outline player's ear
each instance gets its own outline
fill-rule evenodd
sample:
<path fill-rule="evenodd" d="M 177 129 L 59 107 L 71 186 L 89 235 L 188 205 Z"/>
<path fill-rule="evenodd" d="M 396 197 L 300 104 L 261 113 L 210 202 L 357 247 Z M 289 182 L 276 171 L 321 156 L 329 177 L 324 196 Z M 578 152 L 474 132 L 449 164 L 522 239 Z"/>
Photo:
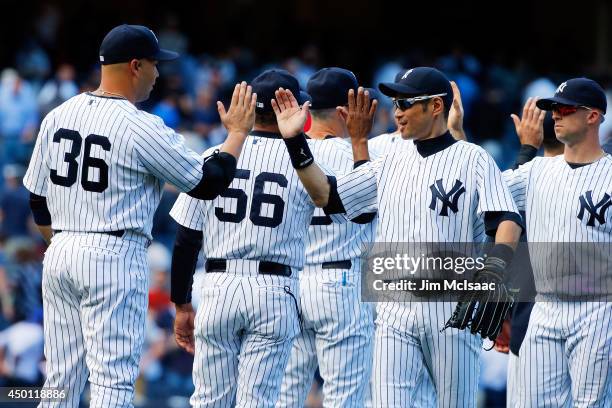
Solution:
<path fill-rule="evenodd" d="M 141 66 L 141 64 L 140 60 L 136 59 L 132 59 L 131 61 L 130 59 L 129 65 L 130 71 L 135 73 L 138 72 Z"/>
<path fill-rule="evenodd" d="M 437 97 L 432 100 L 432 113 L 434 114 L 438 114 L 443 115 L 444 113 L 444 105 L 442 99 Z"/>

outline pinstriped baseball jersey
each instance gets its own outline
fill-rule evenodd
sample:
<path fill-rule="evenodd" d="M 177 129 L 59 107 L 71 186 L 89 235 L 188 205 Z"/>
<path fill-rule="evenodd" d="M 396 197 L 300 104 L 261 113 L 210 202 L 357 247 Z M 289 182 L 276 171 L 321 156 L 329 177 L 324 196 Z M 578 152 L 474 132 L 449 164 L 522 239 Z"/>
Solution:
<path fill-rule="evenodd" d="M 201 230 L 206 226 L 203 250 L 206 258 L 240 259 L 255 259 L 277 262 L 302 270 L 305 258 L 305 241 L 307 232 L 315 207 L 293 168 L 285 145 L 280 136 L 272 133 L 253 131 L 246 141 L 238 163 L 234 180 L 225 193 L 210 201 L 200 201 L 183 194 L 179 196 L 170 214 L 181 225 L 196 230 Z M 334 174 L 331 170 L 324 167 L 327 174 Z"/>
<path fill-rule="evenodd" d="M 368 141 L 368 146 L 371 151 L 374 150 L 380 155 L 385 155 L 392 152 L 405 149 L 407 145 L 413 144 L 413 140 L 404 140 L 399 132 L 390 133 L 382 134 L 373 138 Z"/>
<path fill-rule="evenodd" d="M 519 208 L 527 212 L 526 216 L 527 242 L 577 242 L 612 243 L 612 198 L 612 156 L 607 155 L 590 165 L 572 168 L 562 156 L 548 158 L 538 157 L 514 170 L 506 170 L 503 174 Z M 548 254 L 547 250 L 556 250 L 553 246 L 541 245 L 530 249 L 531 258 L 538 295 L 552 295 L 550 281 L 562 276 L 573 275 L 582 272 L 590 272 L 593 268 L 590 262 L 606 262 L 606 259 L 593 259 L 594 253 L 589 253 L 588 259 L 578 259 L 576 263 L 558 262 Z M 599 277 L 605 280 L 612 279 L 612 270 L 609 275 Z M 608 254 L 608 263 L 612 261 Z"/>
<path fill-rule="evenodd" d="M 511 196 L 494 161 L 482 148 L 468 142 L 458 141 L 447 148 L 430 156 L 422 157 L 413 143 L 404 150 L 390 153 L 386 156 L 365 164 L 338 179 L 338 190 L 349 219 L 378 208 L 379 220 L 377 231 L 377 242 L 480 242 L 485 237 L 484 213 L 501 211 L 518 212 Z"/>
<path fill-rule="evenodd" d="M 164 181 L 174 184 L 182 191 L 191 191 L 202 178 L 203 157 L 188 149 L 184 146 L 182 137 L 166 126 L 160 118 L 139 110 L 126 99 L 95 96 L 86 92 L 70 99 L 51 112 L 43 121 L 29 167 L 23 183 L 33 193 L 46 197 L 52 220 L 52 229 L 85 232 L 100 231 L 135 230 L 150 238 L 153 216 L 160 199 Z M 66 211 L 69 207 L 75 211 Z"/>
<path fill-rule="evenodd" d="M 338 190 L 349 219 L 378 208 L 377 242 L 402 243 L 437 242 L 471 242 L 484 240 L 485 234 L 485 212 L 517 212 L 516 207 L 497 167 L 490 156 L 481 148 L 470 143 L 454 140 L 448 132 L 437 138 L 408 144 L 404 150 L 391 152 L 385 156 L 363 165 L 344 176 L 338 177 Z M 428 390 L 423 388 L 424 376 L 431 374 L 439 406 L 475 406 L 480 339 L 466 331 L 438 332 L 454 307 L 453 302 L 394 303 L 377 303 L 377 312 L 373 375 L 373 407 L 396 407 L 413 406 L 418 401 L 432 404 Z M 399 349 L 408 354 L 405 367 L 389 356 L 396 355 Z M 453 350 L 442 354 L 440 350 Z"/>
<path fill-rule="evenodd" d="M 361 256 L 368 243 L 372 242 L 375 229 L 375 221 L 366 224 L 346 223 L 333 223 L 331 218 L 325 215 L 322 209 L 316 208 L 308 233 L 306 247 L 306 264 L 319 264 L 324 262 L 355 259 Z M 337 174 L 344 174 L 350 172 L 353 168 L 353 155 L 350 139 L 334 138 L 323 140 L 310 140 L 309 144 L 316 160 L 328 166 Z"/>

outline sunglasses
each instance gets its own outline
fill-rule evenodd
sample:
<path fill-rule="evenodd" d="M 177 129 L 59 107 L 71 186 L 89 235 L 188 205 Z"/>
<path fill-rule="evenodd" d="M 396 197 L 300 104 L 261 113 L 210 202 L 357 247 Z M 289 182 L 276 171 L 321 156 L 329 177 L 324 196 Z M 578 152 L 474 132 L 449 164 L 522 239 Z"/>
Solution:
<path fill-rule="evenodd" d="M 409 98 L 394 98 L 392 99 L 394 107 L 402 111 L 404 111 L 410 108 L 416 104 L 416 103 L 421 102 L 432 99 L 436 97 L 439 97 L 447 95 L 447 93 L 440 93 L 442 94 L 428 95 Z"/>
<path fill-rule="evenodd" d="M 551 106 L 551 110 L 561 115 L 562 116 L 567 116 L 576 113 L 579 109 L 583 109 L 591 111 L 594 110 L 590 108 L 585 106 L 577 105 L 566 105 L 555 103 L 554 102 Z"/>

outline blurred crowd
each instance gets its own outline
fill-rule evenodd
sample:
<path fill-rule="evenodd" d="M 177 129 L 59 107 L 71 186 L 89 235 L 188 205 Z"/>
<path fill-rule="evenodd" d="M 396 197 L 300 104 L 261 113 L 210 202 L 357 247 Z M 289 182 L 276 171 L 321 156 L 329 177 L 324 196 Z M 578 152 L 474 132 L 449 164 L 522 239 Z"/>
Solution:
<path fill-rule="evenodd" d="M 28 204 L 28 194 L 21 181 L 27 167 L 41 120 L 50 110 L 79 93 L 96 89 L 99 81 L 99 68 L 95 64 L 89 70 L 78 71 L 70 63 L 53 61 L 42 43 L 32 40 L 26 43 L 18 53 L 13 67 L 0 68 L 0 252 L 0 386 L 41 384 L 44 375 L 41 283 L 42 279 L 42 258 L 45 246 L 32 222 Z M 161 47 L 178 51 L 182 56 L 178 61 L 159 65 L 160 77 L 151 98 L 141 107 L 161 117 L 167 125 L 181 133 L 190 147 L 200 152 L 223 141 L 227 133 L 220 123 L 215 102 L 227 100 L 236 81 L 251 79 L 264 69 L 276 66 L 287 69 L 298 78 L 303 88 L 311 74 L 325 65 L 316 46 L 308 46 L 293 58 L 262 64 L 250 50 L 234 47 L 219 55 L 190 55 L 189 39 L 178 28 L 177 21 L 170 18 L 158 36 Z M 458 47 L 447 54 L 432 59 L 415 52 L 373 64 L 368 77 L 358 77 L 364 86 L 376 86 L 379 82 L 391 81 L 402 68 L 425 65 L 436 66 L 457 83 L 461 91 L 465 113 L 464 123 L 469 140 L 485 147 L 503 169 L 511 165 L 519 145 L 509 113 L 519 113 L 523 103 L 530 96 L 551 96 L 560 82 L 572 75 L 560 73 L 537 73 L 521 60 L 508 66 L 500 62 L 486 63 Z M 154 220 L 153 233 L 156 242 L 150 248 L 151 287 L 146 342 L 137 389 L 136 405 L 162 406 L 159 401 L 166 400 L 169 406 L 181 406 L 192 392 L 191 371 L 193 357 L 176 347 L 172 333 L 173 311 L 169 294 L 169 266 L 176 225 L 168 214 L 178 194 L 174 188 L 167 186 Z M 391 101 L 382 97 L 371 136 L 394 131 Z M 502 378 L 505 374 L 503 356 L 487 357 L 483 371 L 497 373 L 487 378 Z M 612 136 L 612 119 L 602 125 L 602 143 Z M 607 92 L 612 100 L 612 81 L 595 75 Z M 483 386 L 499 393 L 505 389 L 505 381 Z M 319 406 L 316 384 L 308 403 L 313 407 Z"/>

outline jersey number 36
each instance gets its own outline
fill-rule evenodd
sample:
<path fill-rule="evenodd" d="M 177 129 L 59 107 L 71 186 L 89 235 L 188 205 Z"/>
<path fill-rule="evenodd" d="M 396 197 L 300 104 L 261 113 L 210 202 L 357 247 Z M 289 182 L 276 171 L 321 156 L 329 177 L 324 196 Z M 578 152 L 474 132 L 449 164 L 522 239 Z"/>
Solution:
<path fill-rule="evenodd" d="M 82 161 L 82 166 L 81 184 L 84 190 L 92 192 L 100 193 L 107 189 L 108 185 L 109 168 L 107 163 L 103 159 L 91 157 L 91 149 L 94 144 L 100 146 L 104 151 L 109 151 L 111 147 L 111 143 L 107 137 L 93 134 L 89 134 L 85 139 L 84 148 L 84 157 Z M 77 159 L 81 152 L 81 148 L 83 140 L 79 132 L 72 130 L 61 128 L 53 135 L 53 142 L 59 144 L 63 138 L 72 142 L 71 149 L 64 154 L 64 162 L 68 163 L 68 170 L 65 176 L 59 175 L 56 169 L 50 170 L 50 178 L 53 184 L 70 187 L 77 181 L 78 167 Z M 89 172 L 91 168 L 96 168 L 100 171 L 98 181 L 89 181 Z"/>

